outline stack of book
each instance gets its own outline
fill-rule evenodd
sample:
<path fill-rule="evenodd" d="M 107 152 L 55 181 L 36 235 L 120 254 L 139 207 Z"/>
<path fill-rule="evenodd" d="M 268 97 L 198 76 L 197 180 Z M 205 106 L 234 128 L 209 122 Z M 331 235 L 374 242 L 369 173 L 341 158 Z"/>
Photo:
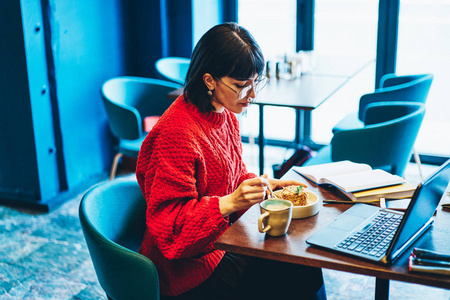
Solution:
<path fill-rule="evenodd" d="M 450 275 L 450 255 L 424 249 L 414 248 L 414 249 L 410 256 L 409 261 L 409 272 L 420 272 L 437 274 L 444 275 Z"/>
<path fill-rule="evenodd" d="M 380 169 L 373 169 L 367 164 L 356 163 L 349 161 L 340 161 L 331 163 L 302 167 L 293 167 L 294 171 L 317 185 L 331 190 L 339 195 L 344 197 L 345 201 L 362 202 L 378 202 L 380 198 L 389 199 L 399 199 L 412 197 L 416 187 L 407 182 L 404 178 L 389 173 Z"/>

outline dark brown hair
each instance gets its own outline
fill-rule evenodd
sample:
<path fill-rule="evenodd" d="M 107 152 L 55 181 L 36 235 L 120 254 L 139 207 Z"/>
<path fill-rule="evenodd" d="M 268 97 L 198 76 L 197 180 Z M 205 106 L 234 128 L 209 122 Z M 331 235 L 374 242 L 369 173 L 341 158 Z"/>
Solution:
<path fill-rule="evenodd" d="M 202 36 L 193 51 L 190 64 L 186 78 L 184 93 L 185 98 L 197 106 L 201 112 L 209 112 L 215 110 L 211 102 L 211 98 L 207 95 L 208 89 L 203 80 L 203 76 L 206 72 L 210 74 L 215 78 L 220 78 L 227 76 L 239 80 L 247 80 L 256 74 L 261 75 L 263 71 L 265 62 L 261 49 L 253 37 L 247 30 L 235 23 L 224 23 L 213 27 Z"/>

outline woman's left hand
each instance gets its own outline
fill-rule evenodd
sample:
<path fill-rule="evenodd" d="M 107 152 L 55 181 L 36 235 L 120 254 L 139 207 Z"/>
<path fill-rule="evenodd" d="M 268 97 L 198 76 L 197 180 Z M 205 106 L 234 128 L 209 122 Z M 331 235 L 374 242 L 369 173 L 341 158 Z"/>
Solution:
<path fill-rule="evenodd" d="M 270 179 L 268 178 L 267 174 L 265 174 L 261 176 L 269 181 L 270 188 L 274 191 L 278 189 L 281 189 L 287 186 L 294 185 L 298 185 L 302 186 L 306 188 L 307 186 L 306 184 L 299 182 L 295 180 L 288 180 Z"/>

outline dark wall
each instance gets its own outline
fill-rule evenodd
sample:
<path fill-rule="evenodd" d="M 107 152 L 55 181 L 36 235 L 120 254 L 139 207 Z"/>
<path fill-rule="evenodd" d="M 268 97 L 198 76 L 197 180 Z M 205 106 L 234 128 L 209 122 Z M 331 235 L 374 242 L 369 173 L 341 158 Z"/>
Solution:
<path fill-rule="evenodd" d="M 124 37 L 126 43 L 125 50 L 127 61 L 127 71 L 129 75 L 139 76 L 163 79 L 156 71 L 154 65 L 159 58 L 169 56 L 190 57 L 192 49 L 192 15 L 191 11 L 192 7 L 191 1 L 187 0 L 124 0 L 123 23 L 125 32 Z"/>
<path fill-rule="evenodd" d="M 24 40 L 20 3 L 16 1 L 2 1 L 0 5 L 0 198 L 4 197 L 14 199 L 21 195 L 35 200 L 39 198 L 40 192 L 33 130 L 30 97 L 28 82 Z M 22 170 L 21 173 L 15 170 Z"/>
<path fill-rule="evenodd" d="M 161 9 L 160 0 L 123 0 L 124 4 L 122 14 L 124 34 L 124 48 L 126 59 L 126 69 L 127 75 L 156 78 L 157 74 L 154 65 L 157 59 L 162 58 L 161 29 Z"/>

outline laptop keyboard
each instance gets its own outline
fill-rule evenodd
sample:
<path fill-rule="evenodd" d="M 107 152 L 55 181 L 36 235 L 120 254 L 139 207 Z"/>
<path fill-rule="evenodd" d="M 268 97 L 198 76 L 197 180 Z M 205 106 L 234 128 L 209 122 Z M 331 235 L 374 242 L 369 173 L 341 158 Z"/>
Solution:
<path fill-rule="evenodd" d="M 380 211 L 376 217 L 371 220 L 372 221 L 362 229 L 349 235 L 346 239 L 337 245 L 338 248 L 345 249 L 353 252 L 360 253 L 378 258 L 384 255 L 399 225 L 403 215 L 401 215 L 384 211 Z"/>

